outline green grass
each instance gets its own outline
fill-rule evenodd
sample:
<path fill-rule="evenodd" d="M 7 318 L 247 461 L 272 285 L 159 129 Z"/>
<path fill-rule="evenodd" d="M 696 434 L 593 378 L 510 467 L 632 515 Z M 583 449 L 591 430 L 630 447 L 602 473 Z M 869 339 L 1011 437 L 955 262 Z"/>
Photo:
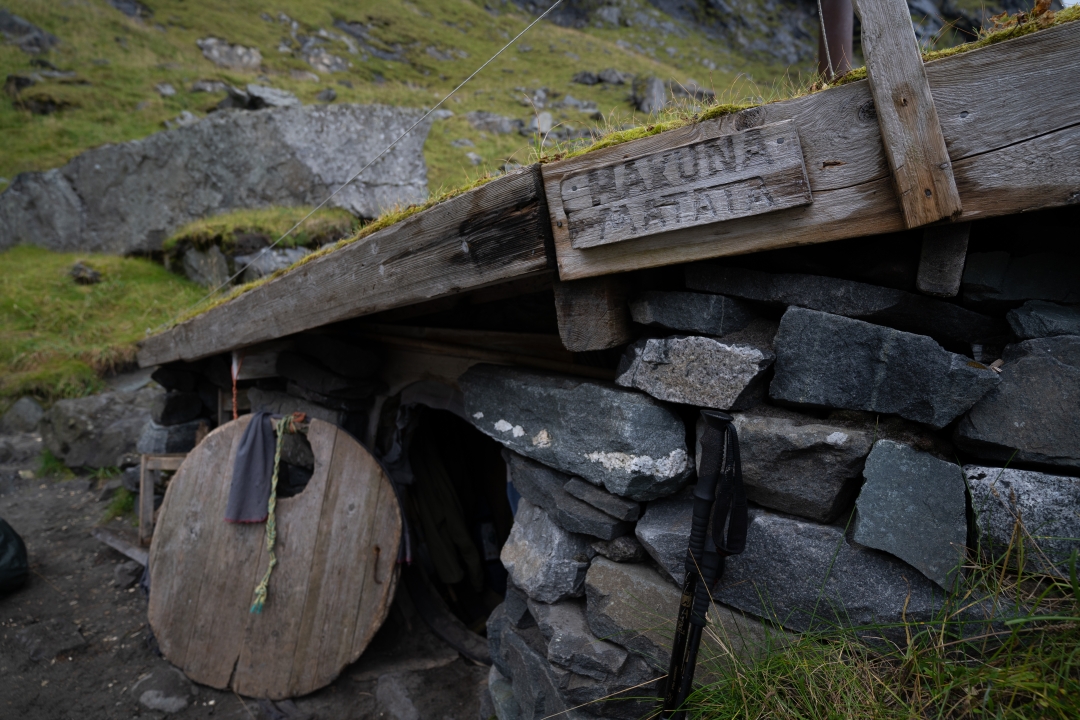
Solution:
<path fill-rule="evenodd" d="M 102 520 L 102 524 L 109 522 L 116 518 L 127 518 L 133 520 L 135 519 L 135 505 L 136 495 L 125 488 L 120 487 L 115 493 L 106 509 Z"/>
<path fill-rule="evenodd" d="M 688 698 L 689 718 L 998 718 L 1080 718 L 1080 595 L 1074 551 L 1071 578 L 1065 579 L 1027 572 L 1025 558 L 1038 548 L 1018 521 L 1010 552 L 994 562 L 975 555 L 965 567 L 965 581 L 933 622 L 888 627 L 844 628 L 800 636 L 796 642 L 773 649 L 754 663 L 736 658 L 705 668 L 715 678 Z M 977 635 L 962 630 L 959 616 L 987 596 L 1000 598 L 1010 610 Z M 870 646 L 858 638 L 869 636 L 880 638 Z M 881 641 L 886 634 L 901 641 Z"/>
<path fill-rule="evenodd" d="M 63 461 L 57 457 L 48 449 L 44 449 L 39 456 L 37 473 L 38 477 L 45 478 L 49 478 L 68 479 L 75 476 L 73 471 L 65 465 Z"/>
<path fill-rule="evenodd" d="M 6 139 L 0 152 L 0 176 L 11 180 L 17 172 L 57 167 L 89 147 L 140 138 L 163 129 L 163 122 L 186 110 L 203 117 L 222 97 L 188 91 L 196 79 L 216 79 L 240 86 L 257 81 L 294 92 L 304 103 L 314 103 L 317 92 L 332 86 L 340 101 L 430 107 L 533 20 L 510 4 L 492 0 L 414 0 L 410 2 L 378 2 L 374 0 L 280 0 L 272 5 L 257 1 L 155 0 L 151 21 L 128 19 L 103 0 L 63 4 L 26 0 L 9 0 L 4 7 L 60 37 L 62 43 L 44 56 L 62 69 L 76 70 L 80 84 L 52 79 L 23 91 L 24 98 L 36 95 L 70 103 L 70 108 L 49 116 L 34 116 L 5 97 L 0 104 L 0 133 Z M 534 114 L 518 88 L 546 88 L 594 102 L 605 115 L 614 113 L 624 122 L 634 122 L 626 86 L 582 86 L 569 82 L 576 72 L 614 67 L 624 72 L 651 74 L 681 82 L 692 78 L 706 87 L 743 89 L 743 96 L 761 95 L 757 88 L 783 76 L 787 68 L 744 59 L 692 29 L 685 37 L 639 28 L 569 30 L 543 21 L 445 105 L 457 115 L 434 125 L 425 149 L 433 191 L 461 184 L 511 161 L 523 162 L 529 156 L 531 141 L 518 135 L 491 136 L 472 129 L 464 115 L 471 110 L 486 110 L 525 120 Z M 350 54 L 345 44 L 333 39 L 324 49 L 353 63 L 347 71 L 320 75 L 320 82 L 296 79 L 292 73 L 314 70 L 300 58 L 277 50 L 283 39 L 290 41 L 288 27 L 275 19 L 280 11 L 300 22 L 299 33 L 310 36 L 323 29 L 340 34 L 332 25 L 335 19 L 368 23 L 378 44 L 403 48 L 403 63 Z M 204 58 L 194 41 L 212 35 L 261 50 L 263 67 L 253 72 L 224 70 Z M 12 45 L 0 44 L 0 73 L 31 73 L 30 57 Z M 585 114 L 569 109 L 551 109 L 557 121 L 580 127 L 593 124 Z M 179 91 L 172 97 L 160 97 L 154 86 L 168 81 Z M 441 61 L 428 54 L 428 47 L 453 53 L 452 59 Z M 484 160 L 475 168 L 465 156 L 471 150 Z M 452 141 L 470 139 L 476 147 L 454 147 Z M 633 0 L 632 5 L 653 13 L 646 0 Z M 618 45 L 619 40 L 644 48 L 644 53 Z M 723 69 L 710 71 L 701 65 L 705 61 Z M 275 18 L 268 22 L 259 16 L 264 11 Z"/>
<path fill-rule="evenodd" d="M 136 341 L 145 336 L 147 329 L 157 327 L 180 308 L 190 306 L 200 298 L 204 290 L 149 260 L 52 252 L 22 245 L 0 254 L 0 395 L 3 400 L 30 394 L 45 402 L 88 394 L 102 387 L 101 376 L 133 363 Z M 88 286 L 79 286 L 66 274 L 76 260 L 82 260 L 101 273 L 102 282 Z"/>

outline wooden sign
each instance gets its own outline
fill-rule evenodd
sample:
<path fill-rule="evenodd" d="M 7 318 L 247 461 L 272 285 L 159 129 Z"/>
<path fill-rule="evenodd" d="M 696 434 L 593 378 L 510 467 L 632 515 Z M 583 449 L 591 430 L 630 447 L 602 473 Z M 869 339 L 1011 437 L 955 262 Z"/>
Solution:
<path fill-rule="evenodd" d="M 565 235 L 574 249 L 595 247 L 660 233 L 810 204 L 812 200 L 799 138 L 791 120 L 727 134 L 702 138 L 639 155 L 625 155 L 629 147 L 617 148 L 616 157 L 605 163 L 598 157 L 588 155 L 543 167 L 555 236 Z"/>
<path fill-rule="evenodd" d="M 349 434 L 328 423 L 312 419 L 307 433 L 314 457 L 314 475 L 300 494 L 276 501 L 277 563 L 269 582 L 267 603 L 261 615 L 250 613 L 255 588 L 268 566 L 264 524 L 231 524 L 224 521 L 233 463 L 240 440 L 253 415 L 244 416 L 215 430 L 188 455 L 168 486 L 149 554 L 150 580 L 149 621 L 164 657 L 197 682 L 251 697 L 279 699 L 307 694 L 334 681 L 344 667 L 357 659 L 387 616 L 398 577 L 396 564 L 403 523 L 393 487 L 376 459 Z"/>

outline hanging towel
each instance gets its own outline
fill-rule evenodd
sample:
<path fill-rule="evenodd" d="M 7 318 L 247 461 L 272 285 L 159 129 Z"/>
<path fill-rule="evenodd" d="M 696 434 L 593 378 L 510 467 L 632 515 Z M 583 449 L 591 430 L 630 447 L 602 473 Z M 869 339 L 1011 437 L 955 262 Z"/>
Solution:
<path fill-rule="evenodd" d="M 225 521 L 236 523 L 261 523 L 267 520 L 275 453 L 276 439 L 269 412 L 255 412 L 241 439 L 234 464 Z"/>

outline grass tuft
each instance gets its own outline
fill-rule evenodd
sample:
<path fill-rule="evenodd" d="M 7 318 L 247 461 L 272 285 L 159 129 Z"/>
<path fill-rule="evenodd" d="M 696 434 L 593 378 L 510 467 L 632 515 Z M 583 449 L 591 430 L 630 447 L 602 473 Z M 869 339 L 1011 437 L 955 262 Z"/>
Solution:
<path fill-rule="evenodd" d="M 65 465 L 63 461 L 52 453 L 49 449 L 44 449 L 39 456 L 37 475 L 43 478 L 69 479 L 75 476 L 73 471 Z"/>
<path fill-rule="evenodd" d="M 135 519 L 135 505 L 136 495 L 125 488 L 119 488 L 113 496 L 105 511 L 102 521 L 102 523 L 108 522 L 118 518 L 127 518 L 133 520 Z"/>

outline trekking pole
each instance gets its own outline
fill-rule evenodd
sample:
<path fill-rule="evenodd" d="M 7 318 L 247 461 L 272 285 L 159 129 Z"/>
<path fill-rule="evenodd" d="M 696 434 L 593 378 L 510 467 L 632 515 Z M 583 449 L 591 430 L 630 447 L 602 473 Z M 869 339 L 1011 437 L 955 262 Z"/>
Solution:
<path fill-rule="evenodd" d="M 694 493 L 693 519 L 685 564 L 686 573 L 667 680 L 663 690 L 663 708 L 660 716 L 665 720 L 681 720 L 686 712 L 682 707 L 691 691 L 702 633 L 711 601 L 711 590 L 722 574 L 725 556 L 741 553 L 745 546 L 747 526 L 747 506 L 743 487 L 737 434 L 730 415 L 718 411 L 702 410 L 701 415 L 705 427 L 701 442 L 700 471 Z"/>

